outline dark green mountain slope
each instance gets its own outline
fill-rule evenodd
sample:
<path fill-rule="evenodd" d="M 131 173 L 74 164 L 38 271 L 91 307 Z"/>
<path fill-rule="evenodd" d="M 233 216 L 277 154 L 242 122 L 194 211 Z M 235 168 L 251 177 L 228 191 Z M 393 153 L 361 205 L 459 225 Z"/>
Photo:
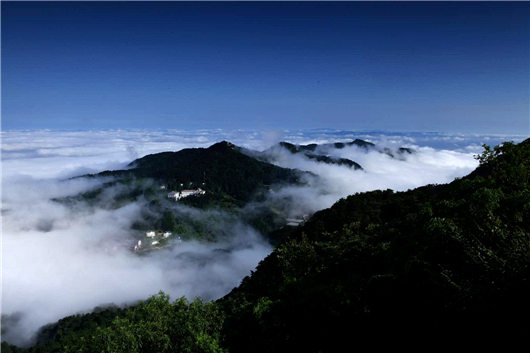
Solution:
<path fill-rule="evenodd" d="M 254 351 L 271 352 L 280 349 L 306 351 L 334 351 L 353 339 L 358 344 L 374 344 L 382 337 L 421 337 L 457 341 L 457 337 L 469 340 L 479 337 L 515 337 L 529 332 L 530 293 L 530 143 L 526 141 L 517 146 L 507 143 L 480 156 L 485 175 L 456 180 L 448 185 L 428 186 L 407 192 L 377 191 L 353 195 L 318 213 L 261 263 L 252 276 L 245 278 L 241 285 L 220 301 L 225 311 L 231 313 L 225 322 L 226 344 L 234 352 L 243 352 L 255 346 Z"/>
<path fill-rule="evenodd" d="M 149 155 L 136 160 L 131 163 L 128 170 L 106 171 L 93 176 L 111 176 L 120 179 L 137 178 L 152 178 L 160 183 L 168 186 L 168 190 L 178 190 L 184 188 L 195 188 L 200 187 L 208 192 L 203 199 L 224 197 L 228 196 L 240 205 L 250 200 L 260 188 L 264 188 L 274 184 L 280 185 L 301 183 L 300 178 L 303 172 L 279 167 L 250 157 L 239 152 L 239 148 L 228 142 L 224 141 L 207 148 L 200 148 L 186 149 L 176 152 L 166 152 Z M 195 198 L 189 198 L 199 202 Z"/>
<path fill-rule="evenodd" d="M 178 237 L 182 240 L 196 239 L 202 241 L 214 242 L 230 234 L 220 224 L 235 224 L 236 219 L 254 228 L 264 235 L 285 225 L 289 206 L 281 201 L 264 203 L 267 199 L 269 194 L 287 185 L 302 185 L 307 176 L 316 177 L 313 173 L 279 167 L 243 154 L 242 149 L 228 142 L 224 141 L 205 148 L 184 149 L 178 152 L 166 152 L 148 155 L 129 164 L 130 169 L 110 171 L 82 177 L 99 178 L 108 177 L 105 183 L 94 189 L 78 195 L 59 198 L 52 200 L 74 207 L 79 202 L 96 208 L 117 209 L 140 199 L 148 200 L 139 216 L 131 225 L 134 234 L 154 229 L 173 233 L 172 237 Z M 186 197 L 178 200 L 178 204 L 204 209 L 219 209 L 227 211 L 222 218 L 202 217 L 194 219 L 175 207 L 175 200 L 168 198 L 168 192 L 198 188 L 205 190 L 205 194 Z M 156 239 L 161 246 L 170 243 L 170 239 Z M 252 202 L 254 206 L 247 208 L 243 206 Z"/>

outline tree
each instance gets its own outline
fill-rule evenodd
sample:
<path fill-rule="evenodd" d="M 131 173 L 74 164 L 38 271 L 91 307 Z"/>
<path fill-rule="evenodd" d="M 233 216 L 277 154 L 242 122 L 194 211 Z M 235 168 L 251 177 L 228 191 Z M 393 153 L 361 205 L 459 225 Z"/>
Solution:
<path fill-rule="evenodd" d="M 522 188 L 526 188 L 530 180 L 530 168 L 529 164 L 530 158 L 530 141 L 527 140 L 516 146 L 513 142 L 505 142 L 492 148 L 485 144 L 483 145 L 484 151 L 475 157 L 480 163 L 480 167 L 490 172 L 489 179 L 496 179 L 503 188 L 509 188 L 513 190 Z"/>
<path fill-rule="evenodd" d="M 216 303 L 212 302 L 205 303 L 202 299 L 197 298 L 191 303 L 184 296 L 171 303 L 170 296 L 161 291 L 157 295 L 153 295 L 128 311 L 124 318 L 117 317 L 109 327 L 97 327 L 89 332 L 82 335 L 72 335 L 65 340 L 62 351 L 69 352 L 106 352 L 110 353 L 133 352 L 177 352 L 202 353 L 227 352 L 220 346 L 221 340 L 221 330 L 224 318 Z"/>
<path fill-rule="evenodd" d="M 175 219 L 174 215 L 168 210 L 166 210 L 165 212 L 164 210 L 161 226 L 163 230 L 173 232 L 176 228 L 177 225 Z"/>

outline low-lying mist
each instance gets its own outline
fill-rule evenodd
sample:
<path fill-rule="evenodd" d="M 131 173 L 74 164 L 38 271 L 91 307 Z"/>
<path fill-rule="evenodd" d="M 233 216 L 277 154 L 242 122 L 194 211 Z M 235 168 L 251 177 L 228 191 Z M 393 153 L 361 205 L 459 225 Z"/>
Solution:
<path fill-rule="evenodd" d="M 392 189 L 396 191 L 404 191 L 428 184 L 446 183 L 471 172 L 478 164 L 472 153 L 465 153 L 447 150 L 436 150 L 432 148 L 415 146 L 414 153 L 393 157 L 376 149 L 368 150 L 354 145 L 338 149 L 329 149 L 321 152 L 336 158 L 345 158 L 357 162 L 362 166 L 363 170 L 355 170 L 345 165 L 338 165 L 315 162 L 301 153 L 293 154 L 284 148 L 277 148 L 267 155 L 273 163 L 282 167 L 299 169 L 312 172 L 320 178 L 308 178 L 309 186 L 299 187 L 286 187 L 271 197 L 275 198 L 293 198 L 298 201 L 292 207 L 293 213 L 312 213 L 318 210 L 332 206 L 339 199 L 355 193 L 381 189 Z M 393 151 L 402 146 L 383 142 L 376 145 Z M 316 153 L 321 153 L 317 148 Z"/>
<path fill-rule="evenodd" d="M 302 144 L 351 141 L 355 133 L 338 135 L 328 132 L 297 134 L 290 132 L 275 133 L 206 131 L 198 132 L 120 131 L 101 132 L 3 132 L 2 225 L 2 290 L 3 340 L 18 345 L 29 345 L 39 328 L 69 315 L 92 310 L 95 306 L 109 304 L 128 305 L 163 290 L 175 298 L 183 295 L 191 299 L 198 295 L 208 300 L 216 299 L 226 294 L 242 280 L 272 249 L 260 234 L 235 216 L 219 210 L 202 211 L 174 205 L 177 210 L 204 222 L 213 217 L 224 220 L 215 225 L 224 236 L 216 243 L 184 241 L 164 249 L 135 253 L 131 250 L 143 233 L 130 228 L 146 210 L 148 201 L 142 197 L 122 207 L 112 208 L 80 202 L 63 203 L 52 200 L 93 190 L 108 180 L 79 178 L 66 179 L 77 175 L 121 168 L 134 159 L 150 153 L 179 150 L 186 147 L 206 147 L 218 141 L 227 140 L 244 147 L 262 150 L 281 140 Z M 276 165 L 314 172 L 320 178 L 310 178 L 304 187 L 287 187 L 268 195 L 268 202 L 283 202 L 294 216 L 311 213 L 330 206 L 342 197 L 358 192 L 380 189 L 406 190 L 427 184 L 449 182 L 472 171 L 478 164 L 473 155 L 482 141 L 476 136 L 469 137 L 467 147 L 462 142 L 454 149 L 433 148 L 418 143 L 418 137 L 371 135 L 367 139 L 385 148 L 411 147 L 417 152 L 397 159 L 376 151 L 367 151 L 355 146 L 329 151 L 330 156 L 350 159 L 360 164 L 364 171 L 309 160 L 301 154 L 293 155 L 284 150 L 271 157 Z M 117 190 L 117 186 L 106 190 L 109 200 Z"/>
<path fill-rule="evenodd" d="M 93 180 L 76 179 L 68 181 L 28 180 L 10 183 L 4 187 L 3 224 L 3 315 L 19 313 L 16 325 L 5 325 L 3 339 L 23 346 L 41 326 L 77 312 L 89 311 L 99 305 L 106 303 L 126 304 L 146 298 L 162 289 L 174 298 L 184 296 L 192 298 L 198 295 L 208 300 L 216 299 L 227 293 L 241 281 L 271 250 L 270 246 L 252 229 L 232 219 L 221 224 L 222 232 L 231 235 L 220 239 L 219 243 L 180 242 L 170 249 L 153 250 L 139 254 L 130 251 L 144 232 L 131 230 L 131 224 L 140 218 L 140 214 L 146 207 L 146 200 L 138 201 L 117 209 L 107 209 L 85 205 L 82 201 L 66 205 L 50 200 L 59 196 L 72 195 L 92 189 L 97 182 Z M 185 210 L 194 217 L 208 219 L 209 212 Z"/>

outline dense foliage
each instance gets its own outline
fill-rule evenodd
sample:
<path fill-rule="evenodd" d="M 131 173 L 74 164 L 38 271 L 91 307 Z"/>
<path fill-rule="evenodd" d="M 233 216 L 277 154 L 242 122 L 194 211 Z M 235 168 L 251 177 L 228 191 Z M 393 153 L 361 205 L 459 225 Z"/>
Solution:
<path fill-rule="evenodd" d="M 224 315 L 219 309 L 215 302 L 206 303 L 197 298 L 192 303 L 183 297 L 171 303 L 169 296 L 161 292 L 124 311 L 117 312 L 112 321 L 107 320 L 107 312 L 66 318 L 53 326 L 55 333 L 55 341 L 45 344 L 41 343 L 27 350 L 23 350 L 3 342 L 1 352 L 106 352 L 110 353 L 127 352 L 187 352 L 191 353 L 200 352 L 225 352 L 220 346 L 221 331 Z M 43 334 L 48 333 L 49 329 L 45 328 Z M 105 321 L 100 321 L 101 316 L 105 317 Z M 59 337 L 58 331 L 63 332 Z"/>
<path fill-rule="evenodd" d="M 431 338 L 432 342 L 482 339 L 523 337 L 529 332 L 530 290 L 530 140 L 520 144 L 505 143 L 492 149 L 486 146 L 484 153 L 478 156 L 481 165 L 473 174 L 446 185 L 430 185 L 406 192 L 376 191 L 353 195 L 339 201 L 331 208 L 318 212 L 304 226 L 275 235 L 279 245 L 242 284 L 216 303 L 198 304 L 201 315 L 188 317 L 172 307 L 162 294 L 150 300 L 158 304 L 146 305 L 123 318 L 117 318 L 112 325 L 91 330 L 89 343 L 87 333 L 72 334 L 69 344 L 73 347 L 85 347 L 87 351 L 117 346 L 114 351 L 142 351 L 144 346 L 159 352 L 174 347 L 198 351 L 263 352 L 294 351 L 337 351 L 353 345 L 373 344 L 399 336 L 403 339 L 412 340 Z M 189 308 L 190 304 L 176 306 Z"/>
<path fill-rule="evenodd" d="M 232 352 L 243 352 L 255 347 L 254 351 L 272 352 L 280 348 L 313 351 L 333 351 L 333 345 L 347 344 L 353 332 L 357 343 L 371 343 L 379 337 L 406 336 L 411 334 L 452 340 L 459 336 L 488 335 L 495 337 L 528 333 L 530 325 L 526 319 L 530 313 L 530 285 L 528 281 L 530 266 L 530 143 L 526 141 L 518 146 L 506 143 L 492 150 L 488 148 L 478 157 L 486 173 L 481 176 L 459 179 L 448 185 L 428 186 L 407 192 L 377 191 L 353 195 L 336 203 L 332 208 L 320 212 L 263 261 L 255 272 L 220 302 L 230 314 L 225 325 L 226 343 Z"/>

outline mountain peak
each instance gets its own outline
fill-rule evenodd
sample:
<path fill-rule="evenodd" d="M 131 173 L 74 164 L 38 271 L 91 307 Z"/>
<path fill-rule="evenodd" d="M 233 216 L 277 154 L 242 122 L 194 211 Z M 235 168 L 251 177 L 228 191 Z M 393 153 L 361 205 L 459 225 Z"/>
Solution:
<path fill-rule="evenodd" d="M 224 140 L 220 142 L 214 144 L 207 149 L 212 150 L 219 150 L 221 151 L 229 149 L 231 150 L 235 150 L 236 146 L 233 144 L 227 141 L 224 141 Z"/>
<path fill-rule="evenodd" d="M 356 139 L 350 143 L 347 144 L 351 145 L 355 145 L 361 147 L 367 148 L 371 147 L 375 147 L 375 144 L 360 139 Z"/>

